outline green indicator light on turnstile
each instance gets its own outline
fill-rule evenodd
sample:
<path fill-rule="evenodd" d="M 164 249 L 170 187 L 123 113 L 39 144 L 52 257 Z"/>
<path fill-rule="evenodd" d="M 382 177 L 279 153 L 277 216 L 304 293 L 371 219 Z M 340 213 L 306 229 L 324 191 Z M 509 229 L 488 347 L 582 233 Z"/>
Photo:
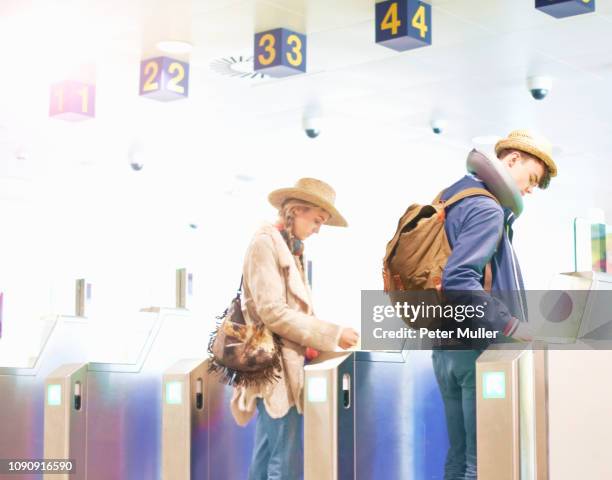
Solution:
<path fill-rule="evenodd" d="M 49 384 L 47 388 L 47 404 L 50 406 L 61 406 L 62 393 L 61 384 Z"/>
<path fill-rule="evenodd" d="M 483 399 L 502 399 L 506 397 L 506 389 L 505 372 L 483 372 Z"/>
<path fill-rule="evenodd" d="M 182 403 L 182 382 L 178 381 L 172 381 L 166 383 L 166 404 L 172 404 L 176 405 Z"/>
<path fill-rule="evenodd" d="M 308 377 L 307 394 L 307 398 L 309 402 L 326 402 L 327 398 L 327 379 L 323 377 Z"/>

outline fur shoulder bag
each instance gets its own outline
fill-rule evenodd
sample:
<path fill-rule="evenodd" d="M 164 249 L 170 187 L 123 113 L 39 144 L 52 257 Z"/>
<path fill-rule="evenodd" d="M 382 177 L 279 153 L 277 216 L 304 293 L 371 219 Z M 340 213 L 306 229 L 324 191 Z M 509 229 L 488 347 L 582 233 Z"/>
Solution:
<path fill-rule="evenodd" d="M 209 340 L 208 351 L 210 355 L 209 372 L 215 372 L 220 374 L 220 380 L 228 385 L 243 386 L 261 385 L 277 381 L 279 377 L 277 373 L 281 365 L 281 340 L 279 336 L 273 333 L 261 321 L 246 322 L 242 312 L 241 299 L 243 280 L 242 278 L 236 295 L 222 315 L 217 317 L 218 323 Z"/>

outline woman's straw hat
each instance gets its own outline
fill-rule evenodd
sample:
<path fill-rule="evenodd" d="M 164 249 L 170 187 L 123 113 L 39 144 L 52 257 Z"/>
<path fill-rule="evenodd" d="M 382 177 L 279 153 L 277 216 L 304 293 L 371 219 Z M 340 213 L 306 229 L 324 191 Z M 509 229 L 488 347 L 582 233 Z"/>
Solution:
<path fill-rule="evenodd" d="M 340 226 L 345 227 L 348 225 L 345 219 L 334 206 L 336 194 L 333 188 L 326 183 L 320 180 L 312 178 L 301 178 L 296 183 L 294 187 L 278 189 L 270 193 L 268 197 L 270 203 L 279 210 L 285 201 L 292 198 L 302 200 L 318 206 L 328 212 L 331 215 L 326 224 L 332 226 Z"/>
<path fill-rule="evenodd" d="M 539 137 L 532 134 L 526 130 L 513 130 L 506 139 L 499 140 L 495 146 L 495 150 L 496 154 L 505 149 L 514 149 L 526 152 L 542 160 L 549 170 L 551 177 L 557 176 L 557 167 L 552 158 L 552 146 L 550 142 L 543 137 Z"/>

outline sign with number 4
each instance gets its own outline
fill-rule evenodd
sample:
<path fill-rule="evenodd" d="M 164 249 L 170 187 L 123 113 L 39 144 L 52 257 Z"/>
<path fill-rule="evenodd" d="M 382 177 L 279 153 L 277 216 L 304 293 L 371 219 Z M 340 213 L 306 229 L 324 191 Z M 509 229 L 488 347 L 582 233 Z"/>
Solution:
<path fill-rule="evenodd" d="M 595 10 L 595 0 L 536 0 L 535 4 L 535 8 L 556 18 L 563 18 L 596 11 Z"/>
<path fill-rule="evenodd" d="M 376 38 L 376 43 L 398 51 L 403 51 L 430 45 L 432 41 L 432 27 L 431 6 L 419 0 L 388 0 L 375 4 Z"/>

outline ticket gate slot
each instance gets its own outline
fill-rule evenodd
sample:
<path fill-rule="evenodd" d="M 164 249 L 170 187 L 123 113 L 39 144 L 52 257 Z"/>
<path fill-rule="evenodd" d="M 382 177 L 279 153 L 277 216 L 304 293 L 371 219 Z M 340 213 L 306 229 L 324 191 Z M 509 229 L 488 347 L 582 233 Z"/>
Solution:
<path fill-rule="evenodd" d="M 193 301 L 193 273 L 184 268 L 176 269 L 176 308 L 183 309 L 189 309 Z"/>
<path fill-rule="evenodd" d="M 181 360 L 168 369 L 163 375 L 162 408 L 162 480 L 179 480 L 204 479 L 208 478 L 207 462 L 206 453 L 208 448 L 207 441 L 207 433 L 208 413 L 206 408 L 207 380 L 207 362 L 199 360 Z"/>
<path fill-rule="evenodd" d="M 77 279 L 75 285 L 75 317 L 86 317 L 91 305 L 92 297 L 92 284 L 86 281 L 86 279 Z"/>
<path fill-rule="evenodd" d="M 354 478 L 354 382 L 354 358 L 352 353 L 322 354 L 318 363 L 305 366 L 304 439 L 304 480 L 334 480 Z"/>
<path fill-rule="evenodd" d="M 70 461 L 73 465 L 72 473 L 60 474 L 54 473 L 44 474 L 42 478 L 50 480 L 73 480 L 86 478 L 86 404 L 85 400 L 87 393 L 87 364 L 68 364 L 60 367 L 51 373 L 45 381 L 44 427 L 44 458 L 47 460 Z"/>

